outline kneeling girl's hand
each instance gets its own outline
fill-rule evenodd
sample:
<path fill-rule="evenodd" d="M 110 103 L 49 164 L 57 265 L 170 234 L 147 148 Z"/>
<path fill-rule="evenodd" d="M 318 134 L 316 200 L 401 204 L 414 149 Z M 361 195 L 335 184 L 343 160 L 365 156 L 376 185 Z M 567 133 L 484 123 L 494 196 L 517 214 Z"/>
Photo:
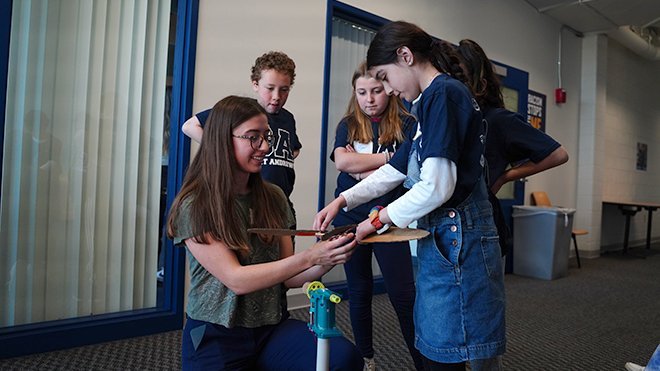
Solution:
<path fill-rule="evenodd" d="M 318 242 L 309 249 L 310 258 L 313 265 L 332 266 L 345 263 L 350 258 L 357 243 L 353 233 L 332 237 L 330 240 Z"/>

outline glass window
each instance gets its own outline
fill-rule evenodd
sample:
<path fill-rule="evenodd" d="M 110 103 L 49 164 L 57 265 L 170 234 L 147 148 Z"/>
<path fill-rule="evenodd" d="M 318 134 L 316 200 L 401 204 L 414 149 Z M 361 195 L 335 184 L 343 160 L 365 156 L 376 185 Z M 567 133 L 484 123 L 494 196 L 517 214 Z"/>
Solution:
<path fill-rule="evenodd" d="M 346 111 L 352 92 L 351 79 L 355 70 L 362 61 L 366 59 L 366 55 L 369 45 L 375 34 L 375 30 L 359 24 L 337 17 L 333 17 L 332 22 L 331 59 L 330 68 L 328 118 L 327 136 L 328 140 L 326 144 L 328 155 L 333 151 L 336 128 Z M 339 173 L 336 169 L 335 164 L 327 156 L 326 160 L 326 168 L 325 201 L 333 200 L 337 177 Z"/>
<path fill-rule="evenodd" d="M 143 1 L 133 2 L 70 0 L 66 1 L 13 1 L 12 15 L 0 204 L 0 327 L 153 307 L 157 304 L 157 279 L 159 242 L 161 237 L 161 175 L 164 152 L 164 132 L 168 43 L 170 28 L 170 1 Z"/>
<path fill-rule="evenodd" d="M 518 112 L 519 92 L 516 90 L 508 87 L 502 86 L 501 89 L 503 97 L 505 108 L 510 111 L 514 112 Z"/>
<path fill-rule="evenodd" d="M 354 72 L 361 62 L 366 59 L 367 50 L 371 41 L 376 34 L 376 30 L 355 22 L 336 16 L 332 19 L 331 55 L 329 88 L 328 94 L 329 100 L 328 108 L 327 139 L 326 147 L 328 155 L 333 152 L 335 136 L 337 126 L 345 114 L 349 101 L 352 96 L 352 90 L 351 79 Z M 326 155 L 325 173 L 326 171 L 325 196 L 326 203 L 335 198 L 334 193 L 337 183 L 337 177 L 339 173 L 333 161 Z M 343 268 L 337 266 L 324 275 L 324 281 L 331 282 L 343 282 L 346 278 Z M 374 257 L 373 267 L 375 276 L 381 273 Z"/>

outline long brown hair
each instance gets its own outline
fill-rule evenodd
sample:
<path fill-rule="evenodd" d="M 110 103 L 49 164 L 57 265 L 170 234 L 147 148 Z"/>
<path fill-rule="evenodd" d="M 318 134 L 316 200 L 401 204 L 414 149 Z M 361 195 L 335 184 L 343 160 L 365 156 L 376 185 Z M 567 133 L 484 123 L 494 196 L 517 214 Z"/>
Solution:
<path fill-rule="evenodd" d="M 231 249 L 244 253 L 249 251 L 249 244 L 245 230 L 246 226 L 242 225 L 236 201 L 236 195 L 233 189 L 238 167 L 235 155 L 232 134 L 234 129 L 246 121 L 258 115 L 266 115 L 266 111 L 252 98 L 229 96 L 215 104 L 205 125 L 204 132 L 199 150 L 188 169 L 181 189 L 173 202 L 167 224 L 168 237 L 173 238 L 179 231 L 176 223 L 183 207 L 189 207 L 190 224 L 194 240 L 199 243 L 209 244 L 207 236 L 224 243 Z M 275 202 L 277 198 L 272 187 L 265 184 L 258 172 L 249 175 L 248 185 L 253 206 L 250 213 L 252 225 L 267 228 L 283 228 L 287 211 Z M 272 244 L 273 238 L 259 237 Z"/>
<path fill-rule="evenodd" d="M 347 121 L 349 142 L 357 141 L 361 143 L 369 143 L 374 137 L 370 117 L 360 109 L 355 92 L 357 78 L 373 78 L 369 74 L 366 66 L 366 62 L 362 62 L 355 71 L 352 78 L 352 95 L 350 100 L 344 117 Z M 399 98 L 395 96 L 389 96 L 387 108 L 384 111 L 379 124 L 379 144 L 386 146 L 395 142 L 401 142 L 404 140 L 403 129 L 403 123 L 399 114 L 409 115 Z"/>
<path fill-rule="evenodd" d="M 483 108 L 487 107 L 504 108 L 504 103 L 499 81 L 492 64 L 481 47 L 476 42 L 469 39 L 464 39 L 459 42 L 458 51 L 463 59 L 468 78 L 467 84 L 470 88 L 478 103 Z"/>

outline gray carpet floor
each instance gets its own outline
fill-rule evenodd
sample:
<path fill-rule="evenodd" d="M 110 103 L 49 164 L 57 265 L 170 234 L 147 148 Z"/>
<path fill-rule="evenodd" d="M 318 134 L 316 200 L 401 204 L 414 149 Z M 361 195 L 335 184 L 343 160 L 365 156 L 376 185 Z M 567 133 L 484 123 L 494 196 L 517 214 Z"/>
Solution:
<path fill-rule="evenodd" d="M 598 259 L 589 260 L 583 259 L 580 270 L 572 260 L 567 277 L 548 281 L 512 275 L 505 276 L 507 296 L 507 324 L 508 346 L 503 362 L 505 370 L 623 370 L 627 360 L 644 365 L 660 341 L 660 245 L 655 244 L 651 250 L 634 249 L 633 253 L 647 254 L 646 260 L 622 256 L 618 253 L 609 253 Z M 155 335 L 11 359 L 0 360 L 0 370 L 155 370 L 180 369 L 180 330 Z M 386 295 L 376 295 L 374 299 L 374 333 L 377 364 L 380 370 L 412 370 L 412 364 L 399 331 L 395 315 Z M 337 326 L 352 340 L 348 317 L 347 302 L 341 302 L 337 309 Z M 306 321 L 307 310 L 294 310 L 292 316 Z"/>

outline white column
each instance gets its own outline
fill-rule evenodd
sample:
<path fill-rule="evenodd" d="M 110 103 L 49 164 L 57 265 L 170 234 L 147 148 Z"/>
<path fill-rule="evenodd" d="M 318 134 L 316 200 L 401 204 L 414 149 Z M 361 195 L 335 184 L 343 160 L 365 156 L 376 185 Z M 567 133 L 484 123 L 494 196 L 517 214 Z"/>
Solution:
<path fill-rule="evenodd" d="M 583 38 L 582 45 L 581 89 L 578 149 L 577 184 L 577 210 L 574 221 L 574 228 L 580 228 L 589 230 L 589 235 L 579 237 L 578 243 L 581 255 L 587 258 L 592 258 L 600 256 L 600 249 L 601 229 L 604 149 L 604 121 L 606 117 L 607 57 L 608 38 L 603 35 L 588 35 Z"/>

